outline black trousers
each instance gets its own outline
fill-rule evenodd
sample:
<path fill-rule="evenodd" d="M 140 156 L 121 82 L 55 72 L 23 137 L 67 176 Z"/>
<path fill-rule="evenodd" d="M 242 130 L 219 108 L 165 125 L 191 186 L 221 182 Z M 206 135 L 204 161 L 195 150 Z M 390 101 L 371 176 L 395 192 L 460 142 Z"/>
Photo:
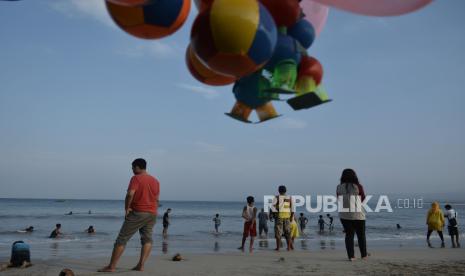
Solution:
<path fill-rule="evenodd" d="M 358 242 L 362 258 L 367 256 L 366 242 L 365 229 L 365 220 L 349 220 L 341 219 L 342 224 L 345 232 L 345 242 L 348 258 L 350 259 L 355 257 L 354 248 L 354 235 L 357 235 Z"/>
<path fill-rule="evenodd" d="M 437 231 L 438 234 L 442 242 L 444 242 L 443 232 L 441 231 Z M 428 230 L 427 235 L 427 240 L 429 241 L 431 235 L 433 231 L 434 230 Z"/>

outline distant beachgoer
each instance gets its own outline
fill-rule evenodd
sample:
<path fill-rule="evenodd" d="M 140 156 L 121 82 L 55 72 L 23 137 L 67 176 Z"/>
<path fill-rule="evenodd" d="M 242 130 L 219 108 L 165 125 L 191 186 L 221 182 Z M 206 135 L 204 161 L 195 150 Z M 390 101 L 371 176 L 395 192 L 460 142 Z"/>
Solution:
<path fill-rule="evenodd" d="M 328 227 L 330 232 L 332 232 L 334 228 L 334 227 L 333 223 L 334 219 L 330 214 L 327 214 L 327 219 L 328 217 L 329 221 Z"/>
<path fill-rule="evenodd" d="M 257 234 L 256 225 L 257 209 L 254 205 L 254 197 L 248 195 L 247 200 L 247 205 L 243 207 L 242 217 L 244 220 L 244 224 L 242 241 L 241 245 L 238 249 L 243 251 L 244 253 L 244 249 L 245 243 L 248 237 L 250 237 L 250 241 L 249 252 L 251 253 L 253 252 L 253 248 L 254 240 Z"/>
<path fill-rule="evenodd" d="M 452 247 L 455 248 L 460 248 L 461 246 L 459 240 L 459 235 L 457 217 L 457 212 L 453 209 L 451 205 L 447 204 L 445 207 L 446 211 L 444 215 L 448 220 L 448 230 L 450 237 L 451 235 Z"/>
<path fill-rule="evenodd" d="M 221 220 L 219 216 L 219 214 L 216 214 L 214 218 L 213 218 L 215 230 L 216 233 L 219 233 L 219 227 L 221 224 Z"/>
<path fill-rule="evenodd" d="M 57 238 L 62 235 L 61 230 L 61 224 L 56 224 L 56 228 L 52 231 L 49 237 L 50 238 Z"/>
<path fill-rule="evenodd" d="M 362 259 L 366 259 L 368 255 L 367 252 L 365 230 L 365 213 L 361 205 L 359 204 L 365 200 L 365 193 L 363 187 L 359 182 L 358 178 L 354 170 L 345 168 L 340 179 L 340 183 L 337 187 L 337 196 L 342 198 L 343 205 L 344 209 L 350 209 L 351 201 L 355 204 L 355 210 L 343 211 L 339 212 L 339 216 L 345 232 L 345 244 L 349 260 L 351 261 L 355 260 L 354 245 L 354 235 L 357 234 L 358 243 Z M 361 200 L 355 200 L 358 196 Z"/>
<path fill-rule="evenodd" d="M 298 219 L 299 221 L 300 232 L 303 234 L 304 234 L 305 229 L 308 222 L 308 220 L 304 215 L 304 213 L 300 213 L 300 215 Z"/>
<path fill-rule="evenodd" d="M 163 237 L 165 237 L 166 238 L 168 233 L 167 233 L 169 225 L 170 225 L 170 221 L 169 214 L 171 212 L 171 208 L 168 208 L 164 214 L 163 217 Z"/>
<path fill-rule="evenodd" d="M 402 227 L 401 228 L 400 224 L 397 224 L 396 226 L 399 231 Z"/>
<path fill-rule="evenodd" d="M 114 272 L 118 262 L 125 249 L 126 244 L 135 233 L 139 231 L 142 246 L 140 256 L 139 263 L 132 269 L 138 271 L 143 271 L 145 262 L 149 258 L 152 247 L 152 236 L 153 230 L 156 220 L 160 189 L 158 180 L 154 177 L 148 174 L 146 170 L 147 164 L 144 159 L 137 159 L 132 162 L 132 170 L 134 174 L 130 181 L 125 200 L 125 219 L 118 236 L 115 242 L 110 263 L 98 272 Z"/>
<path fill-rule="evenodd" d="M 93 213 L 92 212 L 90 209 L 88 212 L 89 215 Z"/>
<path fill-rule="evenodd" d="M 259 236 L 262 237 L 262 233 L 264 232 L 266 238 L 268 234 L 268 220 L 270 219 L 268 213 L 267 214 L 262 207 L 261 210 L 259 214 L 258 213 L 259 227 Z"/>
<path fill-rule="evenodd" d="M 433 231 L 437 231 L 438 234 L 441 240 L 441 247 L 444 248 L 445 246 L 443 235 L 443 230 L 445 222 L 443 213 L 441 210 L 438 202 L 433 202 L 432 205 L 431 209 L 428 211 L 426 223 L 428 226 L 427 238 L 427 242 L 428 246 L 432 248 L 431 242 L 430 241 L 430 237 Z"/>
<path fill-rule="evenodd" d="M 290 231 L 291 241 L 294 245 L 294 240 L 300 236 L 299 233 L 298 226 L 296 221 L 295 218 L 293 218 L 290 225 Z M 294 249 L 294 246 L 290 247 L 293 249 Z"/>
<path fill-rule="evenodd" d="M 96 232 L 93 226 L 91 224 L 91 227 L 90 225 L 86 231 L 88 234 L 94 234 Z"/>
<path fill-rule="evenodd" d="M 285 186 L 279 186 L 278 191 L 279 195 L 274 198 L 274 206 L 276 210 L 275 221 L 275 227 L 274 227 L 276 243 L 276 251 L 279 251 L 281 246 L 281 238 L 284 234 L 287 244 L 287 249 L 288 251 L 293 249 L 293 246 L 291 238 L 290 227 L 291 221 L 294 217 L 293 207 L 292 200 L 291 196 L 286 195 L 287 190 Z"/>
<path fill-rule="evenodd" d="M 34 231 L 34 227 L 32 226 L 30 226 L 25 229 L 24 230 L 25 232 L 32 233 Z"/>
<path fill-rule="evenodd" d="M 325 222 L 322 215 L 320 215 L 319 218 L 318 222 L 319 228 L 319 232 L 320 234 L 324 233 L 324 227 L 326 223 Z"/>

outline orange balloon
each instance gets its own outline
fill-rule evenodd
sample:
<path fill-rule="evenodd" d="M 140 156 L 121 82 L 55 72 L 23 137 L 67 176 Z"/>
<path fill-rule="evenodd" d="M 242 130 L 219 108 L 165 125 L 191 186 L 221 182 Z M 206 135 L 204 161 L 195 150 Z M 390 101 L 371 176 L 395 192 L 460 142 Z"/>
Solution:
<path fill-rule="evenodd" d="M 191 4 L 191 0 L 158 0 L 155 2 L 148 2 L 142 5 L 128 6 L 117 4 L 106 0 L 107 9 L 116 24 L 122 29 L 128 33 L 139 38 L 150 39 L 156 39 L 168 36 L 177 31 L 185 22 L 189 14 Z M 176 9 L 174 15 L 172 10 L 172 9 Z"/>
<path fill-rule="evenodd" d="M 214 71 L 209 68 L 202 63 L 197 56 L 190 45 L 189 45 L 186 52 L 186 63 L 189 70 L 192 76 L 199 81 L 205 84 L 216 86 L 228 85 L 234 83 L 237 79 L 234 77 L 221 74 Z"/>

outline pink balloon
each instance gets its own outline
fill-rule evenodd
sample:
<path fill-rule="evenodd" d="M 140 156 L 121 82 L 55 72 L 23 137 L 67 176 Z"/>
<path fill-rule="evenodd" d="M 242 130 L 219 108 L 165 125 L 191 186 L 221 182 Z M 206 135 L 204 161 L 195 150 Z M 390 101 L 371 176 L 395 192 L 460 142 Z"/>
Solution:
<path fill-rule="evenodd" d="M 393 16 L 400 15 L 412 12 L 421 8 L 431 3 L 433 0 L 311 0 L 313 1 L 340 9 L 360 14 L 374 16 Z"/>
<path fill-rule="evenodd" d="M 311 0 L 302 0 L 301 5 L 302 9 L 305 15 L 305 19 L 311 23 L 315 29 L 316 33 L 316 35 L 319 35 L 323 29 L 324 25 L 325 26 L 329 11 L 329 7 L 325 5 L 322 5 L 318 3 Z"/>

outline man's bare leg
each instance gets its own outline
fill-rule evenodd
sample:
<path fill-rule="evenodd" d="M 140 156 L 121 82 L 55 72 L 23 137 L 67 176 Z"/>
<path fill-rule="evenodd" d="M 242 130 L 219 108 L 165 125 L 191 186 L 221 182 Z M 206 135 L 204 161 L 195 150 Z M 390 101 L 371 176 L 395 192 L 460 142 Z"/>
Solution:
<path fill-rule="evenodd" d="M 98 272 L 113 272 L 116 270 L 116 266 L 125 249 L 125 246 L 123 245 L 115 245 L 112 253 L 111 260 L 109 265 L 99 270 Z"/>
<path fill-rule="evenodd" d="M 152 243 L 146 243 L 141 247 L 140 259 L 138 263 L 133 269 L 133 270 L 140 271 L 144 271 L 144 265 L 146 261 L 149 257 L 151 253 L 152 247 Z"/>

